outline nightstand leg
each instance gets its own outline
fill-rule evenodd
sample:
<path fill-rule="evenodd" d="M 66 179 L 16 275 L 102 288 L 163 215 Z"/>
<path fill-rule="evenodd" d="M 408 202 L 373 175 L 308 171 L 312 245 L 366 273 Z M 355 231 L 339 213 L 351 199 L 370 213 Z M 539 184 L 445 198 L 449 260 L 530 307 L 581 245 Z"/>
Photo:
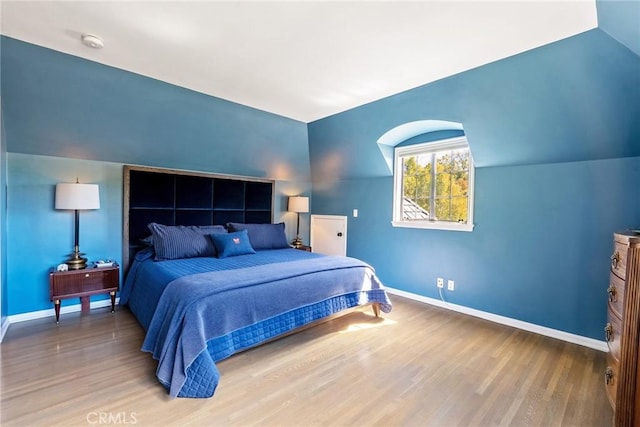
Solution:
<path fill-rule="evenodd" d="M 56 323 L 59 323 L 60 309 L 60 300 L 58 299 L 54 301 L 54 306 L 56 318 Z"/>
<path fill-rule="evenodd" d="M 111 311 L 113 314 L 115 311 L 115 305 L 116 293 L 115 291 L 111 291 L 110 294 L 112 310 Z"/>
<path fill-rule="evenodd" d="M 84 297 L 80 297 L 81 301 L 81 312 L 84 313 L 88 313 L 90 310 L 90 298 L 87 296 L 82 296 Z"/>

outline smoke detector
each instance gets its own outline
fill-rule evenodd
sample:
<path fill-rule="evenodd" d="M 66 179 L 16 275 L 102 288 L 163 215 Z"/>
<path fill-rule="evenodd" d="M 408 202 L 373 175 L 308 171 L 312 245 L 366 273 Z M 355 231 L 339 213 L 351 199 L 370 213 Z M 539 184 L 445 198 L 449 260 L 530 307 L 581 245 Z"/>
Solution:
<path fill-rule="evenodd" d="M 84 45 L 94 49 L 100 49 L 104 46 L 104 42 L 103 41 L 100 37 L 90 34 L 82 34 L 81 36 L 81 40 Z"/>

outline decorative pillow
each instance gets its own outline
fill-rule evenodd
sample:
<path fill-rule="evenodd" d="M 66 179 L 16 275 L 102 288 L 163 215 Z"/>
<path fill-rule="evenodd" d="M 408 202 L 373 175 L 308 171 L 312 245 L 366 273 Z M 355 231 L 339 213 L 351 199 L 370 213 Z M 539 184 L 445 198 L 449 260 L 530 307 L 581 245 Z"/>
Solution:
<path fill-rule="evenodd" d="M 210 257 L 215 256 L 215 247 L 209 236 L 215 233 L 226 233 L 226 229 L 222 226 L 170 226 L 154 223 L 149 223 L 148 227 L 152 234 L 153 245 L 155 252 L 155 260 L 166 260 L 196 257 Z"/>
<path fill-rule="evenodd" d="M 240 255 L 249 254 L 255 254 L 255 251 L 250 242 L 247 230 L 240 230 L 242 231 L 233 232 L 226 234 L 212 234 L 211 237 L 218 253 L 218 258 L 223 258 Z"/>
<path fill-rule="evenodd" d="M 193 228 L 200 233 L 204 235 L 227 233 L 227 228 L 223 225 L 205 225 L 203 226 L 192 226 L 192 229 Z"/>
<path fill-rule="evenodd" d="M 253 224 L 231 223 L 226 224 L 230 231 L 234 231 L 247 230 L 252 247 L 256 250 L 267 249 L 275 249 L 288 248 L 289 246 L 285 233 L 285 224 L 282 222 L 275 224 Z"/>

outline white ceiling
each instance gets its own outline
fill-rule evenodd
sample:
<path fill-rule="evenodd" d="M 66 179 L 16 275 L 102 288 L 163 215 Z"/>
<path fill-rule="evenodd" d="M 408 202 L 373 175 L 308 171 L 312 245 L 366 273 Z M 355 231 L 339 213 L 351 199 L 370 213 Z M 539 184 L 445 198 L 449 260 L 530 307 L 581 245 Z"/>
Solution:
<path fill-rule="evenodd" d="M 1 0 L 1 34 L 28 42 L 305 122 L 309 122 L 597 27 L 596 0 L 550 1 L 440 1 L 384 2 L 351 1 L 246 2 L 129 1 L 125 2 L 13 1 Z M 104 39 L 105 47 L 95 51 L 80 43 L 80 33 L 94 33 Z"/>

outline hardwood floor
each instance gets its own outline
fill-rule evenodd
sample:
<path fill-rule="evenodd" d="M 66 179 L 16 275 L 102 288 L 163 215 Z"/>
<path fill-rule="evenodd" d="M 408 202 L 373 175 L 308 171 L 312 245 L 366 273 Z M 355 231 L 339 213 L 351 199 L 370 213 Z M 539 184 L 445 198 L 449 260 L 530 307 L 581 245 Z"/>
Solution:
<path fill-rule="evenodd" d="M 494 426 L 610 426 L 612 414 L 603 389 L 604 353 L 393 296 L 394 311 L 378 320 L 370 311 L 356 312 L 245 352 L 218 363 L 222 378 L 213 399 L 170 399 L 155 377 L 156 363 L 149 354 L 140 352 L 144 332 L 128 310 L 119 307 L 114 315 L 107 309 L 92 310 L 91 315 L 64 314 L 58 326 L 52 318 L 12 324 L 1 346 L 1 426 L 103 425 L 124 424 L 146 426 L 167 425 L 302 426 Z"/>

